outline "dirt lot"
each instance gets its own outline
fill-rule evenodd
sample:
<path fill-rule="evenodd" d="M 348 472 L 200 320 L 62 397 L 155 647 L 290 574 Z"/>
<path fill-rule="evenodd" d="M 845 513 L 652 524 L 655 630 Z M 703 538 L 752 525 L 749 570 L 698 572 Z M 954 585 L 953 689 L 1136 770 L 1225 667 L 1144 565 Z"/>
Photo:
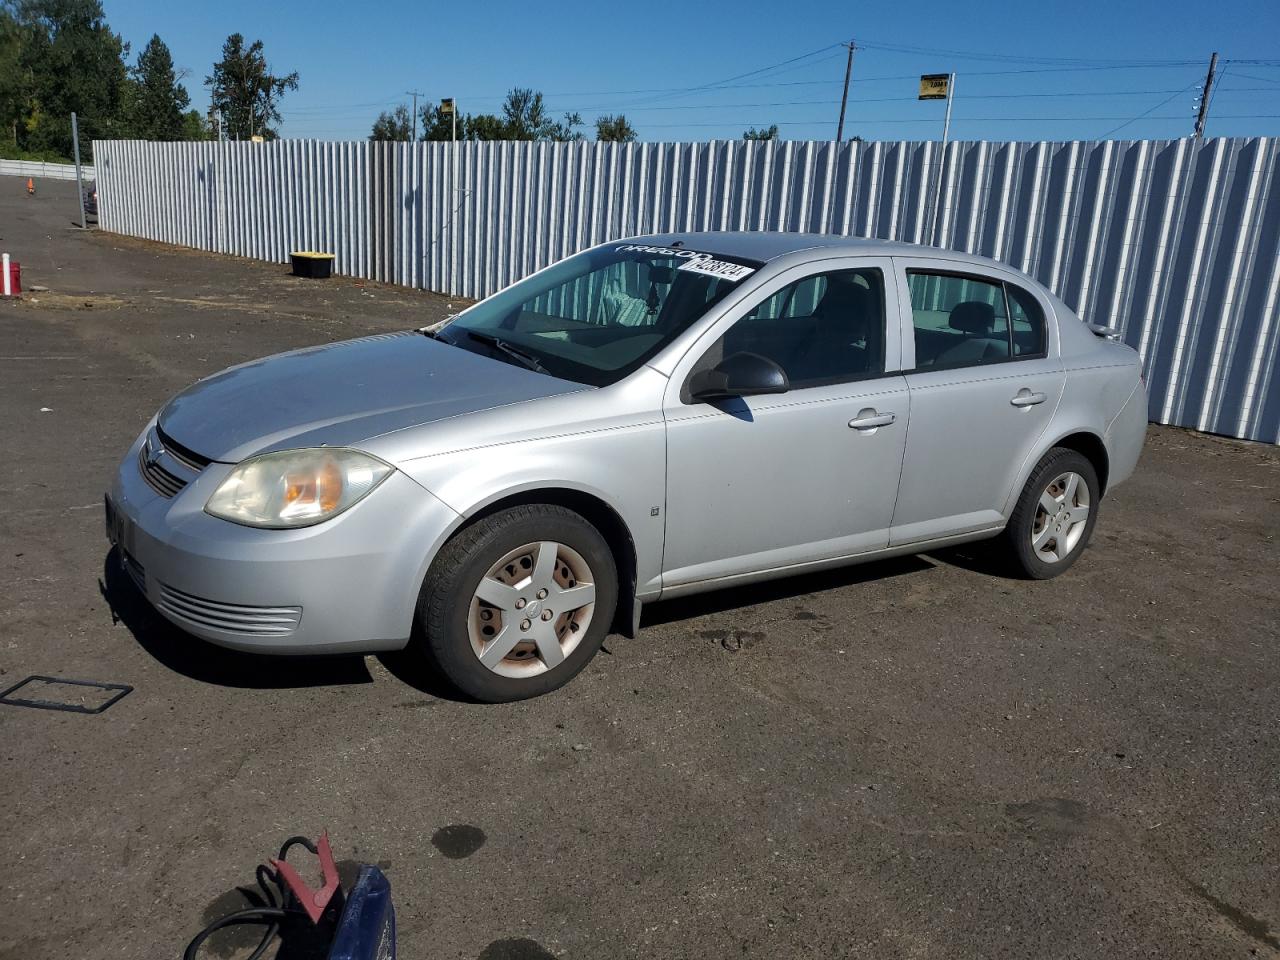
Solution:
<path fill-rule="evenodd" d="M 127 683 L 136 689 L 97 717 L 1 705 L 0 959 L 176 957 L 200 925 L 240 902 L 234 891 L 286 835 L 330 830 L 339 858 L 382 863 L 395 889 L 403 958 L 670 957 L 1280 957 L 1280 772 L 1277 536 L 1280 532 L 1280 453 L 1276 449 L 1154 428 L 1137 476 L 1106 499 L 1091 551 L 1066 576 L 1044 584 L 1001 579 L 977 551 L 912 558 L 649 607 L 638 640 L 612 639 L 587 672 L 559 694 L 515 706 L 478 707 L 439 696 L 430 680 L 398 659 L 272 660 L 223 653 L 177 631 L 140 604 L 107 561 L 100 497 L 123 450 L 166 398 L 202 374 L 280 349 L 431 322 L 450 311 L 444 298 L 373 285 L 295 281 L 282 269 L 73 230 L 74 188 L 47 182 L 33 201 L 11 177 L 0 180 L 0 246 L 22 261 L 25 283 L 50 287 L 0 311 L 0 688 L 34 673 Z M 243 956 L 244 934 L 214 944 L 213 957 Z"/>

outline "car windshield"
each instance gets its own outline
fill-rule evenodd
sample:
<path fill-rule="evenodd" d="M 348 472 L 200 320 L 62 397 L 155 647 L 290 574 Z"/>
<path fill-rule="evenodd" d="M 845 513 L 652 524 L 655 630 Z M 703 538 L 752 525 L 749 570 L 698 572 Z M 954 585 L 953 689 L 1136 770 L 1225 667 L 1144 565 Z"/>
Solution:
<path fill-rule="evenodd" d="M 596 386 L 607 386 L 635 371 L 761 265 L 757 262 L 704 251 L 620 242 L 575 255 L 473 306 L 434 334 L 453 345 L 568 380 Z"/>

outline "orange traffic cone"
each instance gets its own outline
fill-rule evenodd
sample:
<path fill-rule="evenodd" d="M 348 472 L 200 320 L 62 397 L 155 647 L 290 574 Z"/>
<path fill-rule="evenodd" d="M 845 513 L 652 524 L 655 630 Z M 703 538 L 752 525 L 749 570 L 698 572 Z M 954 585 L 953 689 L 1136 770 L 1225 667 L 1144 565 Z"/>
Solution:
<path fill-rule="evenodd" d="M 31 177 L 29 177 L 26 184 L 27 194 L 32 196 L 35 195 L 35 188 L 34 179 Z"/>

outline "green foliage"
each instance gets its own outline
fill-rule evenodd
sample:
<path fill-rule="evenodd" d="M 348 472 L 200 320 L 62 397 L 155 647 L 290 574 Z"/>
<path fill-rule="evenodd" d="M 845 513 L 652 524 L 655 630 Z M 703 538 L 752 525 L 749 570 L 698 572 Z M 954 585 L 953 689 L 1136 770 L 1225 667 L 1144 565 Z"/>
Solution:
<path fill-rule="evenodd" d="M 132 74 L 131 132 L 134 138 L 164 141 L 186 139 L 187 124 L 184 114 L 190 104 L 190 99 L 183 85 L 178 83 L 170 51 L 157 34 L 153 36 L 140 55 Z"/>
<path fill-rule="evenodd" d="M 488 141 L 509 140 L 534 141 L 579 141 L 585 138 L 580 128 L 584 122 L 578 113 L 566 113 L 561 121 L 553 120 L 546 110 L 542 94 L 525 88 L 515 88 L 508 93 L 501 116 L 490 114 L 458 114 L 456 127 L 458 140 Z M 425 141 L 450 141 L 453 136 L 453 117 L 429 100 L 420 110 L 421 139 Z"/>
<path fill-rule="evenodd" d="M 201 114 L 199 110 L 191 109 L 182 114 L 182 131 L 180 139 L 186 141 L 203 141 L 213 139 L 213 131 L 210 127 L 206 117 Z"/>
<path fill-rule="evenodd" d="M 596 140 L 604 142 L 634 142 L 637 138 L 637 133 L 623 114 L 618 116 L 609 115 L 596 118 Z"/>
<path fill-rule="evenodd" d="M 83 158 L 90 161 L 91 139 L 118 137 L 129 133 L 128 107 L 130 90 L 125 59 L 129 47 L 107 25 L 100 0 L 5 0 L 0 8 L 0 119 L 6 132 L 0 139 L 12 142 L 17 151 L 69 158 L 72 153 L 70 112 L 78 113 Z"/>
<path fill-rule="evenodd" d="M 758 129 L 754 128 L 749 129 L 744 132 L 742 139 L 749 140 L 769 141 L 778 139 L 778 126 L 775 124 L 767 128 L 762 128 Z"/>
<path fill-rule="evenodd" d="M 400 104 L 391 112 L 382 112 L 374 123 L 369 139 L 375 141 L 397 141 L 406 142 L 411 140 L 413 123 L 409 109 L 406 105 Z"/>
<path fill-rule="evenodd" d="M 16 134 L 17 126 L 24 113 L 28 97 L 27 88 L 27 79 L 22 68 L 22 27 L 8 8 L 0 5 L 0 146 L 6 157 L 17 151 Z"/>
<path fill-rule="evenodd" d="M 270 73 L 263 51 L 263 43 L 259 39 L 246 48 L 243 35 L 236 33 L 229 36 L 223 45 L 222 59 L 214 64 L 212 74 L 205 81 L 211 88 L 212 109 L 224 116 L 226 136 L 231 139 L 248 139 L 256 134 L 270 140 L 277 136 L 273 125 L 280 123 L 279 102 L 285 93 L 298 88 L 298 74 L 294 72 L 282 77 Z"/>
<path fill-rule="evenodd" d="M 505 139 L 531 141 L 541 140 L 556 141 L 575 141 L 584 139 L 582 132 L 574 128 L 582 126 L 581 116 L 575 113 L 567 113 L 561 122 L 552 120 L 546 110 L 542 93 L 528 88 L 513 88 L 508 94 L 503 107 L 503 116 Z"/>

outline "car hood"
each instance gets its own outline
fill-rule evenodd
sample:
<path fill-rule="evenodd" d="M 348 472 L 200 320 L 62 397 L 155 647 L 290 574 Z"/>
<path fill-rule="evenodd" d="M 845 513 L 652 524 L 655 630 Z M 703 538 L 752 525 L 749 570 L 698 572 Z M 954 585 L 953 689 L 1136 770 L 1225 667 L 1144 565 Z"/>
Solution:
<path fill-rule="evenodd" d="M 205 458 L 235 463 L 253 454 L 290 447 L 351 445 L 393 431 L 518 402 L 582 390 L 584 386 L 521 368 L 407 331 L 320 346 L 282 354 L 233 367 L 201 381 L 174 397 L 159 414 L 159 427 L 173 440 Z"/>

